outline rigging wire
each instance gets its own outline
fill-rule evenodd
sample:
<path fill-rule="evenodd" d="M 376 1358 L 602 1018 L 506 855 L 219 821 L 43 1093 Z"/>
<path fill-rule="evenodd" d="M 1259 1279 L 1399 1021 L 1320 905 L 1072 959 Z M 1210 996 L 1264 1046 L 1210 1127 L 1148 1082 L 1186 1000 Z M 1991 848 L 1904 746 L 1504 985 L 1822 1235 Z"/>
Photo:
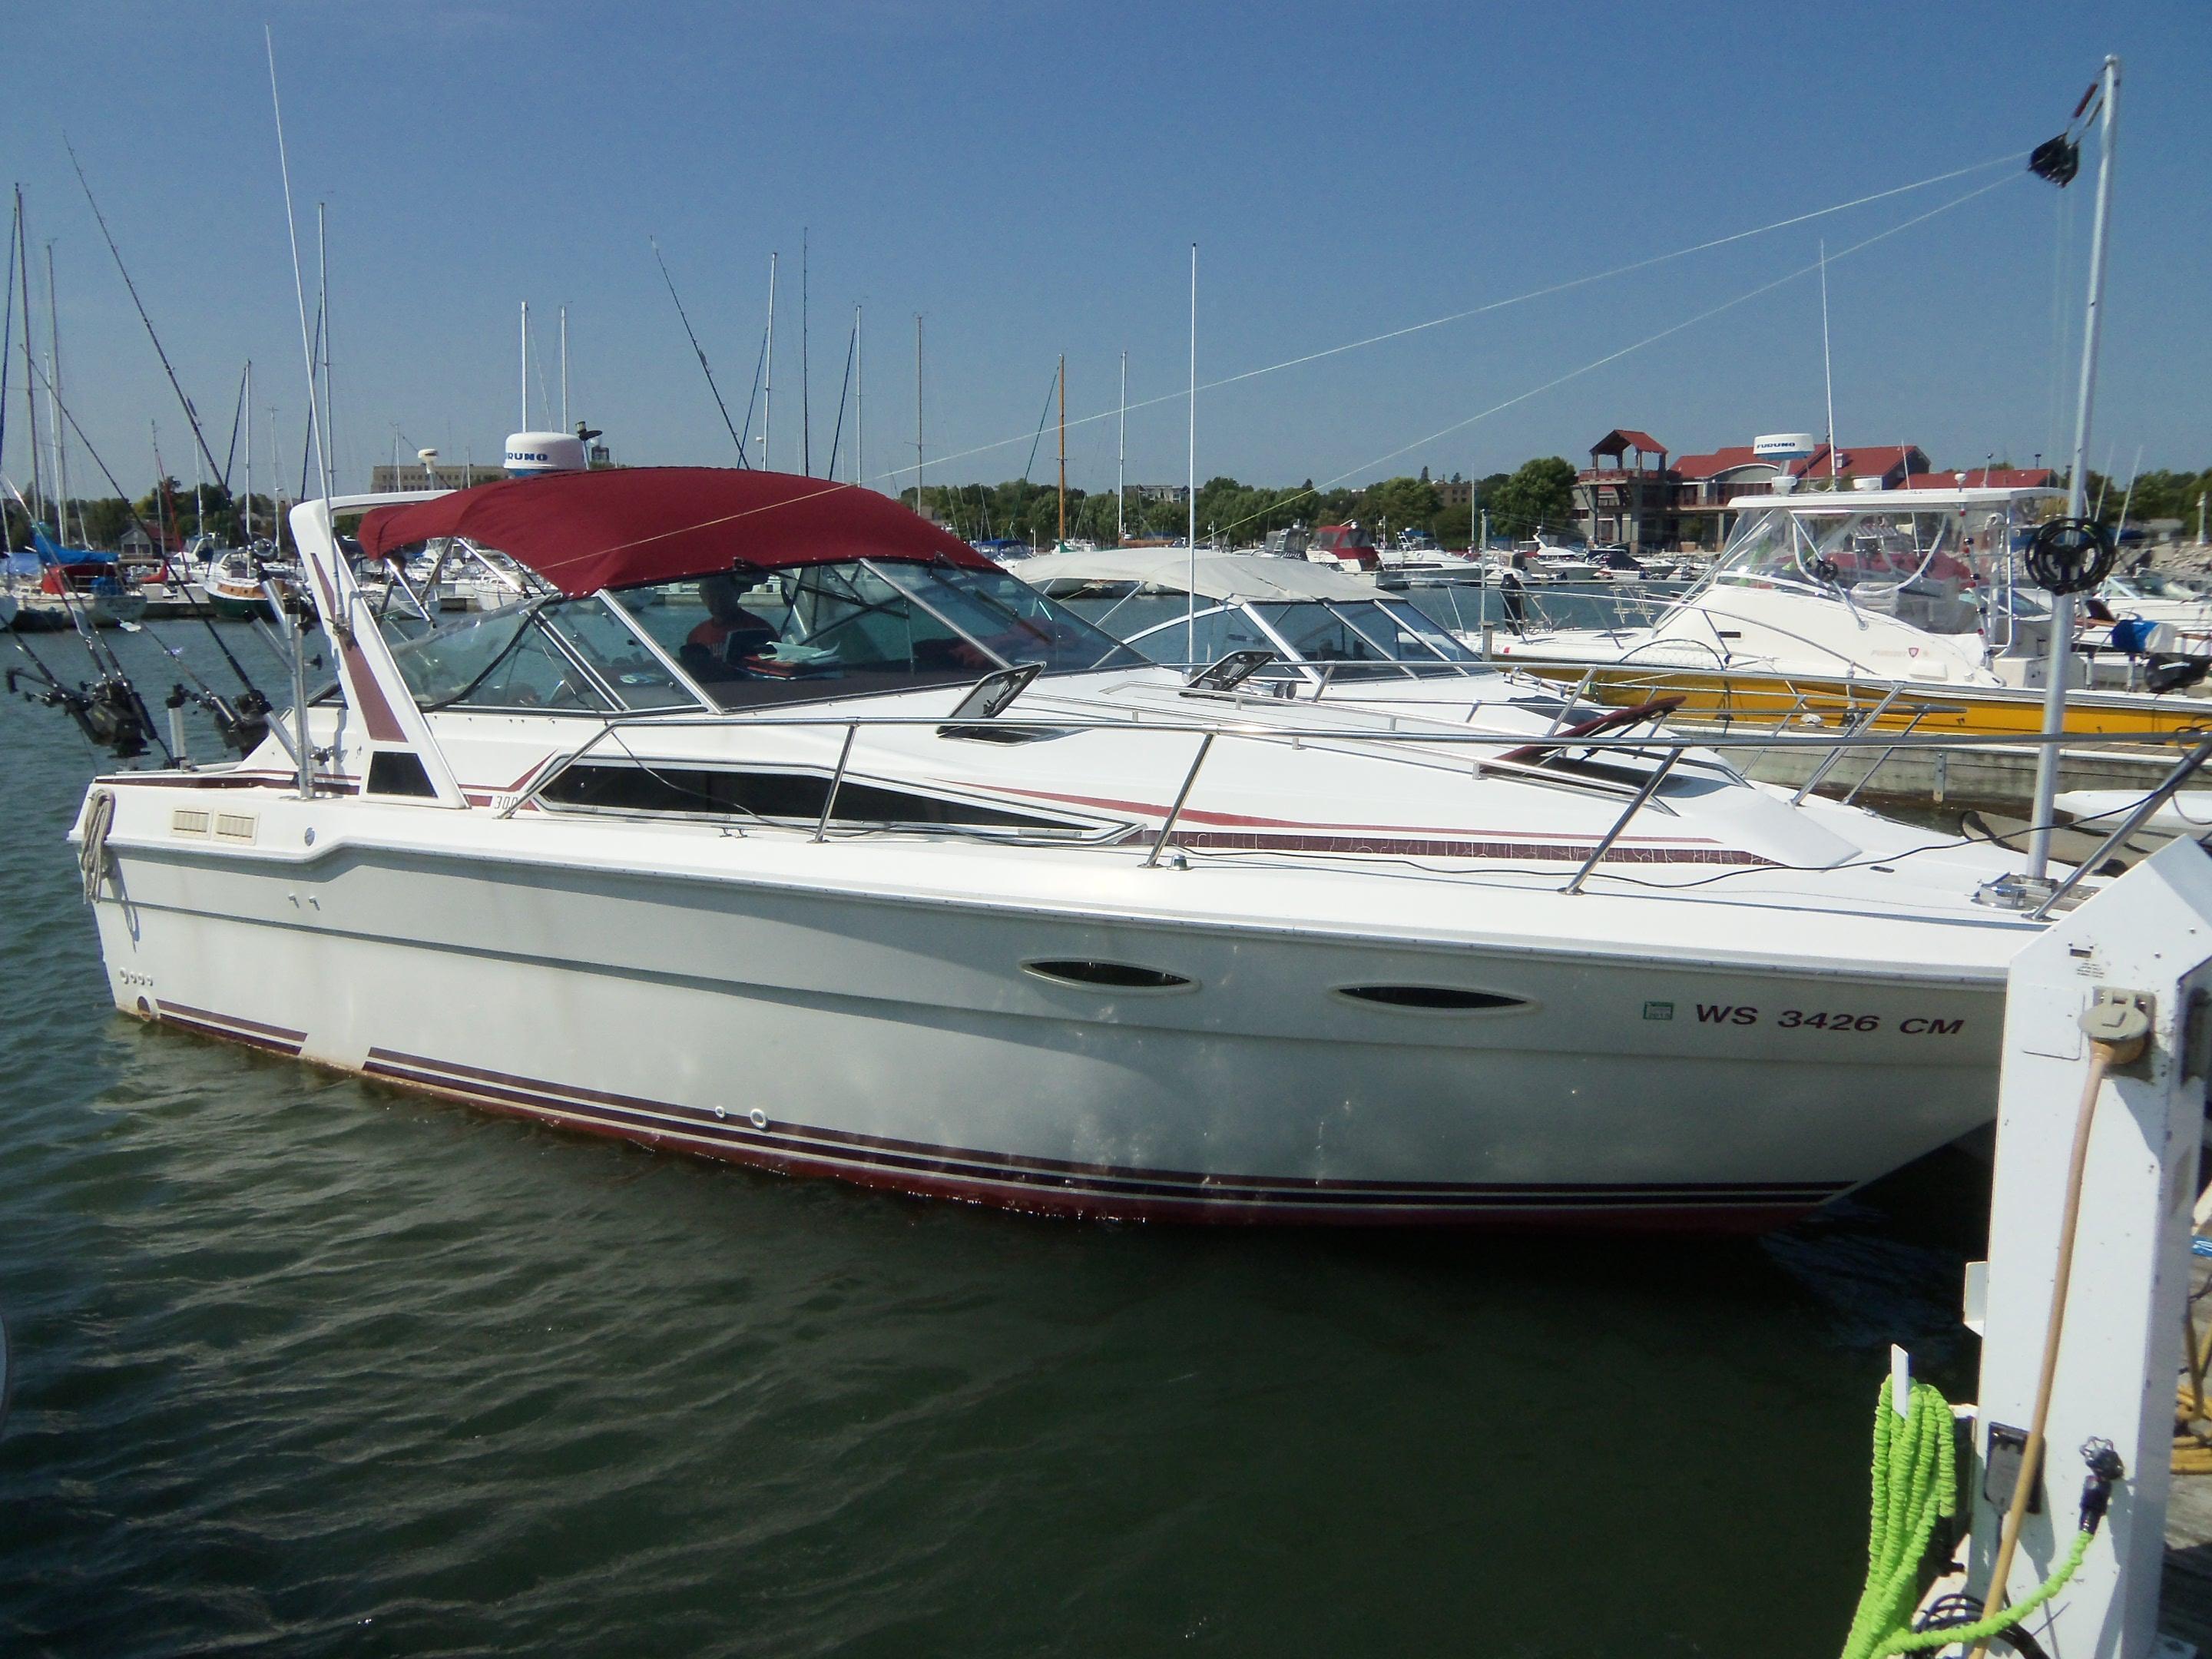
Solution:
<path fill-rule="evenodd" d="M 64 147 L 103 235 L 167 377 L 186 415 L 202 456 L 211 473 L 218 471 L 199 424 L 195 408 L 185 392 L 148 314 L 72 146 L 64 134 Z M 220 471 L 221 483 L 228 489 L 228 473 L 227 468 Z"/>
<path fill-rule="evenodd" d="M 690 323 L 656 239 L 649 236 L 648 240 L 685 332 L 694 351 L 730 436 L 738 453 L 740 467 L 749 466 L 744 443 L 739 437 L 726 405 L 715 382 L 707 357 Z"/>
<path fill-rule="evenodd" d="M 1513 295 L 1200 384 L 1197 390 L 1205 392 L 1624 276 L 2006 165 L 2020 163 L 2017 151 L 1966 167 L 1952 169 L 1908 184 L 1874 192 L 1599 271 L 1533 289 Z M 1018 435 L 942 456 L 939 462 L 960 460 L 1018 443 Z M 1131 410 L 1186 400 L 1187 389 L 1127 404 Z M 1124 407 L 1117 403 L 1115 408 L 1069 421 L 1071 428 L 1116 417 Z M 896 471 L 876 475 L 878 482 L 896 478 Z"/>
<path fill-rule="evenodd" d="M 1832 264 L 2010 183 L 2019 175 L 1996 179 L 1847 246 L 1826 258 L 1800 267 L 1461 420 L 1275 502 L 1271 509 L 1338 484 L 1467 428 L 1796 281 L 1821 270 L 1823 263 Z M 1223 527 L 1232 531 L 1261 515 L 1254 514 Z"/>

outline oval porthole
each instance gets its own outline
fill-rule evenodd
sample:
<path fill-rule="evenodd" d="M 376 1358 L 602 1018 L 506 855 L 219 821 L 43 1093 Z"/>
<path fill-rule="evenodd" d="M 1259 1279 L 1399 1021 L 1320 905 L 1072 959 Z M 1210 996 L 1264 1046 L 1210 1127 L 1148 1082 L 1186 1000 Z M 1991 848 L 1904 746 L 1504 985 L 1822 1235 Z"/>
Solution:
<path fill-rule="evenodd" d="M 1128 991 L 1171 991 L 1189 988 L 1195 981 L 1184 975 L 1128 963 L 1093 959 L 1053 959 L 1032 961 L 1023 964 L 1026 971 L 1054 982 L 1094 988 Z"/>
<path fill-rule="evenodd" d="M 1339 994 L 1355 1000 L 1395 1008 L 1423 1012 L 1490 1012 L 1532 1006 L 1528 999 L 1460 988 L 1411 984 L 1380 984 L 1339 988 Z"/>

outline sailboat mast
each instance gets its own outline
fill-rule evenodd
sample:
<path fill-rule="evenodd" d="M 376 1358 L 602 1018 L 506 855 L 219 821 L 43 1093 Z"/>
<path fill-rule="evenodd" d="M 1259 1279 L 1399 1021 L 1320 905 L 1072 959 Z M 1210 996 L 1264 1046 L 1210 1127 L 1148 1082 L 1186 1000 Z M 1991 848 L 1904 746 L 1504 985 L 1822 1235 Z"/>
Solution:
<path fill-rule="evenodd" d="M 247 360 L 245 368 L 245 388 L 243 395 L 243 410 L 245 451 L 245 490 L 243 523 L 241 539 L 244 544 L 250 547 L 252 542 L 252 468 L 253 444 L 252 415 L 251 360 Z"/>
<path fill-rule="evenodd" d="M 1197 586 L 1195 526 L 1196 518 L 1195 476 L 1196 314 L 1198 247 L 1194 241 L 1190 251 L 1189 312 L 1189 382 L 1188 425 L 1187 488 L 1187 535 L 1189 569 L 1187 585 L 1187 661 L 1195 664 L 1195 597 Z"/>
<path fill-rule="evenodd" d="M 778 255 L 772 251 L 769 276 L 762 436 L 762 468 L 770 469 L 772 432 L 773 384 L 773 355 Z"/>
<path fill-rule="evenodd" d="M 1127 377 L 1127 354 L 1126 349 L 1121 355 L 1120 374 L 1120 407 L 1117 443 L 1116 483 L 1116 545 L 1126 542 L 1125 513 L 1126 509 L 1126 493 L 1125 478 L 1126 453 Z"/>
<path fill-rule="evenodd" d="M 1820 283 L 1823 337 L 1824 374 L 1826 383 L 1826 434 L 1831 467 L 1832 489 L 1838 475 L 1839 459 L 1834 442 L 1835 431 L 1833 414 L 1832 368 L 1830 343 L 1828 295 L 1826 272 L 1825 241 L 1822 238 L 1820 246 Z"/>
<path fill-rule="evenodd" d="M 565 433 L 569 430 L 570 416 L 567 319 L 567 308 L 564 303 L 559 309 L 559 342 L 561 400 L 561 429 Z"/>
<path fill-rule="evenodd" d="M 24 331 L 25 389 L 28 428 L 27 453 L 30 458 L 33 511 L 42 495 L 38 425 L 35 361 L 32 339 L 31 312 L 27 271 L 27 242 L 25 228 L 21 185 L 15 187 L 15 228 Z"/>
<path fill-rule="evenodd" d="M 61 398 L 61 351 L 58 335 L 58 305 L 54 279 L 53 242 L 50 238 L 46 244 L 49 306 L 48 383 L 50 423 L 53 448 L 53 473 L 58 497 L 56 528 L 58 538 L 65 544 L 69 539 L 66 519 L 70 498 Z"/>
<path fill-rule="evenodd" d="M 530 425 L 528 410 L 529 349 L 528 302 L 526 299 L 520 304 L 520 373 L 519 385 L 520 416 L 518 430 L 527 430 Z"/>
<path fill-rule="evenodd" d="M 854 323 L 856 415 L 855 483 L 865 485 L 866 479 L 865 465 L 865 360 L 862 306 L 856 305 Z"/>
<path fill-rule="evenodd" d="M 1065 353 L 1060 355 L 1058 374 L 1059 427 L 1058 539 L 1061 550 L 1065 550 L 1066 540 L 1066 478 Z"/>
<path fill-rule="evenodd" d="M 923 512 L 923 477 L 924 458 L 923 436 L 923 321 L 921 313 L 916 313 L 916 478 L 915 510 L 919 514 Z"/>
<path fill-rule="evenodd" d="M 2086 466 L 2100 327 L 2120 62 L 2116 56 L 2106 56 L 2103 65 L 2098 186 L 2095 199 L 2081 363 L 2071 461 L 2068 515 L 2081 520 L 2086 505 Z M 2075 595 L 2052 596 L 2043 728 L 2045 737 L 2056 738 L 2064 731 L 2066 684 L 2075 617 Z M 2042 882 L 2046 876 L 2059 762 L 2057 744 L 2051 742 L 2039 749 L 2025 877 L 2031 882 Z"/>

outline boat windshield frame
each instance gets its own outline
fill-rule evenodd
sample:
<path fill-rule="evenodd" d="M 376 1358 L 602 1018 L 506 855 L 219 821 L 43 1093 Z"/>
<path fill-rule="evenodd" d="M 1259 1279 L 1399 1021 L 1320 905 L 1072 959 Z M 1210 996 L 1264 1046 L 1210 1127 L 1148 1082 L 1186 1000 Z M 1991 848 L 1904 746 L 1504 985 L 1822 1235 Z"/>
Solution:
<path fill-rule="evenodd" d="M 2046 516 L 2039 509 L 2063 499 L 2052 491 L 1991 492 L 1992 499 L 1977 500 L 1932 490 L 1924 501 L 1911 499 L 1916 492 L 1822 491 L 1765 500 L 1742 516 L 1715 562 L 1680 597 L 1677 605 L 1693 605 L 1720 587 L 1753 586 L 1793 592 L 1845 605 L 1924 587 L 1939 556 L 1948 556 L 1966 570 L 1960 587 L 1987 594 L 2004 594 L 2027 585 L 2018 540 Z M 1863 535 L 1894 536 L 1909 532 L 1911 560 L 1881 570 L 1838 565 L 1835 555 L 1853 556 L 1852 541 Z M 1777 526 L 1787 538 L 1788 564 L 1779 562 Z M 1924 533 L 1921 521 L 1934 520 L 1933 535 Z M 1814 520 L 1832 521 L 1824 529 L 1807 523 Z"/>

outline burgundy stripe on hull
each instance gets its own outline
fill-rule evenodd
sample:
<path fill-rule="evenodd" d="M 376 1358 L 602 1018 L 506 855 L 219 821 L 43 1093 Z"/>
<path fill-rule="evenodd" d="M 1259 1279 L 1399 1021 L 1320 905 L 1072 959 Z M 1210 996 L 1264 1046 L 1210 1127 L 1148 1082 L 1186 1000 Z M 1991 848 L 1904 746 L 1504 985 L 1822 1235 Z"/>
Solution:
<path fill-rule="evenodd" d="M 149 1007 L 142 1000 L 141 1010 L 167 1023 L 173 1024 L 199 1034 L 242 1043 L 289 1057 L 298 1058 L 306 1041 L 306 1033 L 170 1002 L 159 1003 Z"/>
<path fill-rule="evenodd" d="M 362 1072 L 374 1079 L 496 1113 L 665 1150 L 676 1150 L 785 1175 L 832 1177 L 865 1187 L 1066 1218 L 1229 1224 L 1576 1228 L 1747 1233 L 1779 1226 L 1816 1208 L 1849 1183 L 1461 1183 L 1225 1176 L 994 1154 L 803 1126 L 754 1126 L 749 1120 L 372 1048 Z M 173 1004 L 141 1011 L 192 1031 L 297 1057 L 305 1033 Z"/>
<path fill-rule="evenodd" d="M 975 1152 L 801 1126 L 757 1127 L 748 1121 L 627 1096 L 564 1085 L 374 1049 L 363 1069 L 370 1076 L 509 1115 L 793 1175 L 824 1176 L 882 1188 L 1070 1217 L 1232 1224 L 1402 1225 L 1598 1225 L 1743 1231 L 1778 1226 L 1832 1198 L 1844 1183 L 1486 1184 L 1243 1177 L 1117 1167 Z"/>

